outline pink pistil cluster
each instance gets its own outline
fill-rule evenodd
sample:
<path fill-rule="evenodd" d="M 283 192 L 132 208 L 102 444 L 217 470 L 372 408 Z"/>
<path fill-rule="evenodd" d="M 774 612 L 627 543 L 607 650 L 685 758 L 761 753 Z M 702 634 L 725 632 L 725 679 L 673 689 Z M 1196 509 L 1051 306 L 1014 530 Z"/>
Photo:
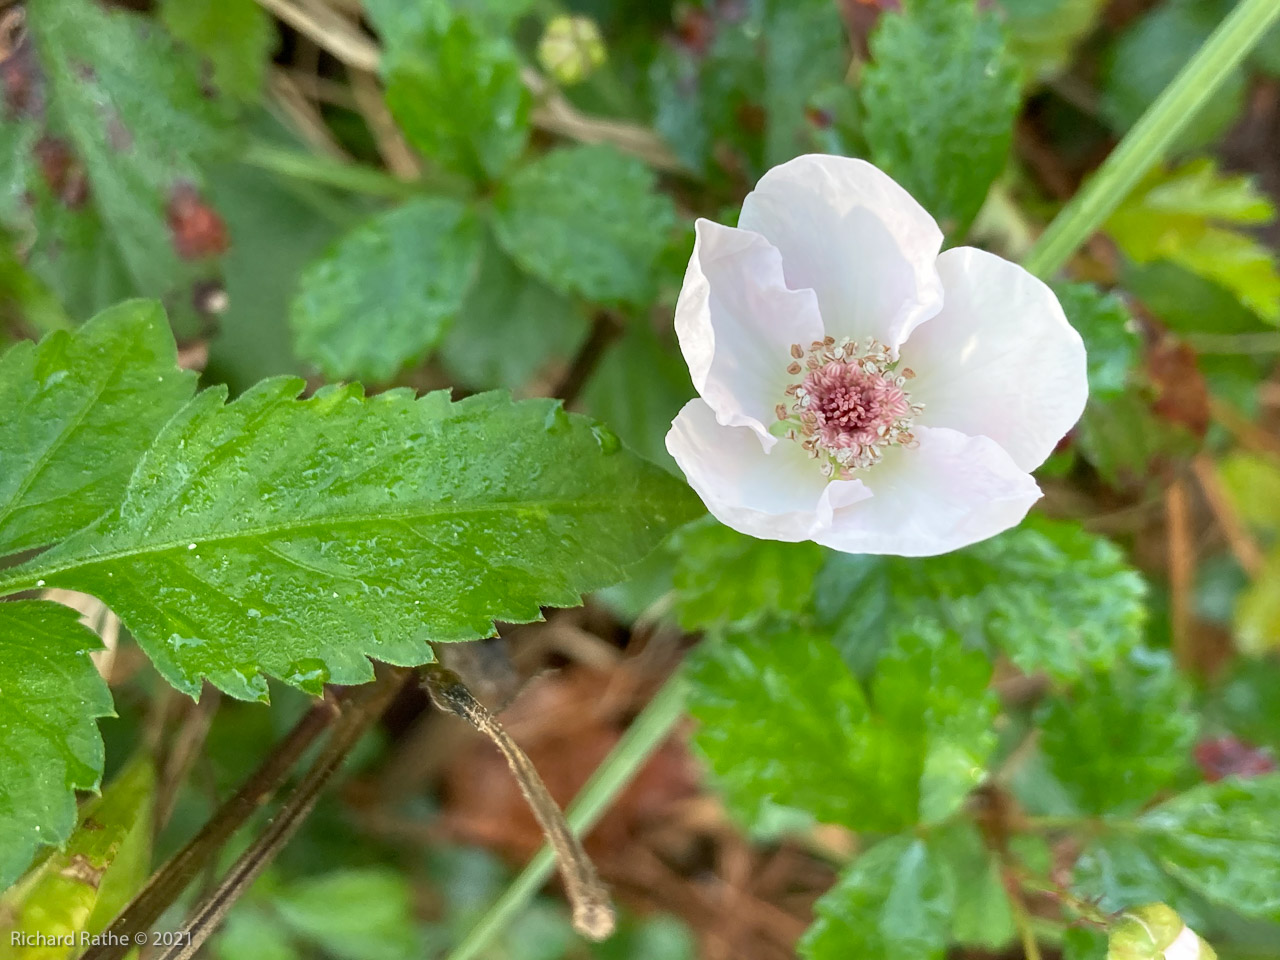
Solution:
<path fill-rule="evenodd" d="M 806 352 L 800 344 L 792 344 L 788 373 L 804 378 L 790 384 L 785 391 L 792 403 L 779 403 L 775 409 L 785 437 L 799 441 L 813 459 L 820 459 L 823 476 L 850 479 L 853 471 L 874 465 L 881 459 L 884 449 L 897 443 L 909 447 L 917 443 L 911 432 L 913 419 L 924 407 L 912 403 L 902 386 L 915 374 L 905 367 L 900 372 L 889 348 L 870 337 L 860 345 L 855 340 L 827 338 L 812 343 Z"/>

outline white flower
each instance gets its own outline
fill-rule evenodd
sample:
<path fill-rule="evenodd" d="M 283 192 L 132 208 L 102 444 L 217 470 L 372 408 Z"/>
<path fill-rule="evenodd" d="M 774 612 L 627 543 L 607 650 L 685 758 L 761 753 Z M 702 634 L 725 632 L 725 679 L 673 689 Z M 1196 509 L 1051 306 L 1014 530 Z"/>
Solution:
<path fill-rule="evenodd" d="M 683 407 L 667 437 L 666 446 L 712 514 L 726 525 L 754 537 L 787 541 L 811 540 L 845 552 L 920 556 L 944 553 L 989 537 L 1018 524 L 1041 493 L 1031 475 L 1080 416 L 1087 396 L 1085 348 L 1049 288 L 1020 267 L 979 249 L 960 247 L 939 254 L 943 236 L 933 219 L 892 179 L 865 161 L 809 154 L 769 170 L 744 202 L 738 229 L 699 219 L 696 241 L 676 310 L 676 330 L 699 397 Z"/>

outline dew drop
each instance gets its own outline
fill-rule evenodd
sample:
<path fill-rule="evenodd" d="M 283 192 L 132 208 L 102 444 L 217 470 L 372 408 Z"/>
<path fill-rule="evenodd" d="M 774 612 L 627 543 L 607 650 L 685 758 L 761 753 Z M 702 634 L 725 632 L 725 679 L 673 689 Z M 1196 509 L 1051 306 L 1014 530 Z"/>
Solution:
<path fill-rule="evenodd" d="M 304 691 L 315 696 L 323 696 L 324 686 L 329 680 L 329 672 L 324 662 L 316 658 L 302 658 L 290 664 L 288 674 L 283 678 L 289 683 L 298 687 Z"/>
<path fill-rule="evenodd" d="M 614 432 L 602 424 L 594 424 L 592 428 L 592 433 L 603 454 L 610 455 L 617 452 L 620 448 L 620 440 Z"/>

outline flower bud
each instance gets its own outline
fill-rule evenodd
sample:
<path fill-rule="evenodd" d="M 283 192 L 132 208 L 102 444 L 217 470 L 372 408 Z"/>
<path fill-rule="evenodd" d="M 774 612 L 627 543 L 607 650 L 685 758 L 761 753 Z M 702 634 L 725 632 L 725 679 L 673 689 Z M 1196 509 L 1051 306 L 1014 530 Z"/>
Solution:
<path fill-rule="evenodd" d="M 606 49 L 597 24 L 590 17 L 576 16 L 558 16 L 550 21 L 538 45 L 538 57 L 542 66 L 558 82 L 564 85 L 571 85 L 582 81 L 606 61 Z"/>
<path fill-rule="evenodd" d="M 1216 960 L 1216 955 L 1212 948 L 1191 929 L 1173 909 L 1163 904 L 1152 904 L 1129 911 L 1120 918 L 1110 933 L 1107 960 Z"/>

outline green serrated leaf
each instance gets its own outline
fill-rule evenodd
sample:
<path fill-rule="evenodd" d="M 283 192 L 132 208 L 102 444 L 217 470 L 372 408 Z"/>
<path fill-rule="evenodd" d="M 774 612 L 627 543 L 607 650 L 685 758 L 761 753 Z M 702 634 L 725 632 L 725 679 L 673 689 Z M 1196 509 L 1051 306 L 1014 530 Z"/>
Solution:
<path fill-rule="evenodd" d="M 905 559 L 832 554 L 817 581 L 814 603 L 817 622 L 834 630 L 837 643 L 860 672 L 873 663 L 895 626 L 921 619 L 936 622 L 958 632 L 968 644 L 989 653 L 1002 652 L 1025 672 L 1045 671 L 1058 678 L 1071 678 L 1092 668 L 1105 668 L 1140 641 L 1145 618 L 1145 585 L 1115 545 L 1074 525 L 1033 516 L 1015 529 L 971 547 L 935 558 Z"/>
<path fill-rule="evenodd" d="M 485 238 L 478 273 L 439 352 L 444 364 L 466 385 L 478 388 L 502 387 L 514 390 L 527 386 L 534 377 L 547 374 L 558 361 L 565 364 L 587 334 L 587 323 L 582 306 L 520 270 L 489 235 Z"/>
<path fill-rule="evenodd" d="M 1194 788 L 1163 803 L 1132 821 L 1103 821 L 1102 830 L 1087 846 L 1075 867 L 1075 887 L 1082 895 L 1098 899 L 1100 908 L 1111 912 L 1156 901 L 1170 904 L 1192 928 L 1207 929 L 1217 906 L 1239 915 L 1275 921 L 1280 914 L 1280 837 L 1273 814 L 1280 796 L 1280 775 L 1273 774 L 1249 780 L 1232 778 Z"/>
<path fill-rule="evenodd" d="M 53 139 L 70 143 L 87 171 L 89 216 L 84 201 L 67 192 L 55 197 L 43 177 L 33 176 L 30 187 L 45 200 L 36 209 L 42 245 L 32 264 L 44 263 L 43 275 L 67 276 L 86 267 L 75 258 L 76 249 L 112 248 L 119 265 L 109 268 L 126 275 L 135 291 L 155 296 L 170 291 L 189 273 L 178 253 L 169 220 L 171 206 L 185 194 L 198 197 L 202 159 L 228 148 L 228 111 L 202 88 L 198 68 L 152 22 L 128 12 L 109 9 L 91 0 L 32 0 L 26 5 L 28 22 L 46 81 L 46 127 Z M 101 255 L 91 258 L 92 274 L 107 268 L 95 264 Z"/>
<path fill-rule="evenodd" d="M 1271 330 L 1271 325 L 1239 302 L 1232 292 L 1221 286 L 1169 261 L 1155 260 L 1147 264 L 1138 264 L 1127 260 L 1122 266 L 1121 285 L 1174 333 L 1200 333 L 1223 334 Z"/>
<path fill-rule="evenodd" d="M 37 934 L 80 942 L 82 935 L 95 936 L 136 893 L 148 875 L 154 771 L 148 759 L 132 762 L 101 794 L 82 808 L 78 826 L 64 847 L 45 860 L 29 877 L 0 897 L 0 957 L 4 960 L 60 960 L 70 954 L 66 947 L 34 943 Z M 22 945 L 21 936 L 30 937 L 29 945 Z"/>
<path fill-rule="evenodd" d="M 441 5 L 430 15 L 423 15 L 411 34 L 398 36 L 389 48 L 383 67 L 387 104 L 409 142 L 428 157 L 451 169 L 483 182 L 499 178 L 523 152 L 528 137 L 531 96 L 522 79 L 520 60 L 514 47 L 506 38 L 489 34 L 468 16 Z"/>
<path fill-rule="evenodd" d="M 161 306 L 152 302 L 134 300 L 107 311 L 74 332 L 56 332 L 37 344 L 22 341 L 0 357 L 0 556 L 49 544 L 85 526 L 118 501 L 134 465 L 166 421 L 193 395 L 195 375 L 177 368 L 175 346 Z"/>
<path fill-rule="evenodd" d="M 807 604 L 812 590 L 812 582 L 825 560 L 823 549 L 812 542 L 790 543 L 752 539 L 710 519 L 685 528 L 675 538 L 671 548 L 677 556 L 674 579 L 677 612 L 682 627 L 689 631 L 717 627 L 743 628 L 766 617 L 799 615 Z"/>
<path fill-rule="evenodd" d="M 1129 663 L 1110 671 L 1086 676 L 1069 695 L 1049 697 L 1037 711 L 1040 745 L 1056 778 L 1065 786 L 1081 811 L 1099 814 L 1121 814 L 1136 811 L 1190 768 L 1190 748 L 1198 729 L 1197 717 L 1189 708 L 1189 691 L 1167 655 L 1144 651 L 1132 657 Z"/>
<path fill-rule="evenodd" d="M 814 907 L 817 919 L 799 943 L 799 953 L 806 960 L 847 960 L 852 957 L 903 960 L 942 960 L 950 939 L 954 891 L 950 877 L 926 841 L 902 835 L 885 840 L 858 857 Z"/>
<path fill-rule="evenodd" d="M 241 699 L 266 697 L 265 673 L 317 693 L 324 682 L 359 683 L 373 678 L 367 656 L 406 666 L 431 659 L 427 641 L 463 640 L 492 634 L 494 619 L 521 623 L 539 618 L 539 607 L 577 605 L 581 593 L 613 583 L 699 507 L 685 485 L 625 452 L 605 428 L 543 399 L 514 403 L 501 394 L 483 394 L 452 404 L 443 391 L 418 398 L 401 389 L 365 399 L 358 385 L 326 388 L 299 402 L 302 380 L 283 378 L 263 382 L 228 405 L 220 388 L 203 392 L 168 424 L 135 472 L 121 506 L 90 528 L 15 571 L 0 589 L 22 589 L 36 579 L 99 596 L 119 615 L 168 681 L 194 696 L 204 677 Z"/>
<path fill-rule="evenodd" d="M 160 7 L 161 18 L 172 34 L 205 57 L 212 66 L 215 84 L 228 95 L 244 101 L 252 101 L 259 95 L 276 37 L 272 19 L 255 0 L 162 0 Z"/>
<path fill-rule="evenodd" d="M 1012 907 L 1003 880 L 999 855 L 987 846 L 975 825 L 969 820 L 959 820 L 932 833 L 928 842 L 937 859 L 951 875 L 955 893 L 952 923 L 952 940 L 962 945 L 997 951 L 1007 945 L 1015 935 L 1015 924 Z"/>
<path fill-rule="evenodd" d="M 987 192 L 1007 161 L 1020 91 L 1017 67 L 1007 51 L 1002 26 L 993 13 L 979 11 L 971 0 L 919 0 L 902 13 L 883 15 L 869 42 L 874 63 L 866 69 L 861 86 L 865 134 L 871 149 L 871 159 L 911 192 L 937 219 L 948 236 L 962 236 L 984 202 Z"/>
<path fill-rule="evenodd" d="M 991 668 L 979 653 L 963 650 L 955 636 L 928 631 L 921 634 L 904 632 L 886 652 L 871 685 L 871 703 L 827 639 L 795 628 L 757 630 L 711 638 L 700 646 L 689 664 L 690 712 L 702 723 L 694 739 L 724 790 L 730 807 L 751 824 L 767 802 L 799 808 L 822 820 L 861 830 L 893 830 L 946 817 L 983 775 L 983 766 L 995 740 L 990 730 L 995 704 L 986 690 Z"/>
<path fill-rule="evenodd" d="M 1164 803 L 1140 817 L 1137 822 L 1145 846 L 1161 867 L 1176 879 L 1209 900 L 1246 915 L 1280 921 L 1280 827 L 1274 813 L 1280 806 L 1280 775 L 1272 774 L 1248 780 L 1228 779 L 1212 784 L 1203 784 Z"/>
<path fill-rule="evenodd" d="M 86 653 L 102 646 L 98 637 L 79 623 L 77 612 L 58 604 L 41 601 L 0 602 L 0 875 L 0 890 L 9 886 L 28 865 L 41 844 L 58 844 L 67 839 L 76 821 L 75 789 L 95 789 L 102 774 L 104 755 L 96 719 L 113 714 L 110 692 Z"/>
<path fill-rule="evenodd" d="M 1104 399 L 1116 396 L 1125 390 L 1138 359 L 1141 344 L 1132 316 L 1122 300 L 1113 293 L 1105 293 L 1090 283 L 1059 283 L 1052 286 L 1068 319 L 1084 340 L 1088 359 L 1089 396 L 1093 399 Z"/>
<path fill-rule="evenodd" d="M 894 758 L 919 758 L 918 823 L 938 823 L 952 814 L 971 790 L 986 777 L 985 765 L 997 742 L 993 726 L 998 706 L 988 688 L 992 666 L 982 653 L 965 649 L 957 636 L 918 626 L 902 633 L 881 657 L 871 684 L 874 709 L 883 720 L 890 745 L 885 753 Z"/>
<path fill-rule="evenodd" d="M 1280 322 L 1280 277 L 1273 254 L 1251 235 L 1232 228 L 1268 222 L 1275 217 L 1274 207 L 1248 177 L 1220 175 L 1212 159 L 1198 159 L 1172 171 L 1157 170 L 1148 176 L 1107 221 L 1106 228 L 1127 257 L 1140 264 L 1164 259 L 1231 291 L 1243 305 L 1273 323 Z"/>
<path fill-rule="evenodd" d="M 1194 924 L 1203 917 L 1204 903 L 1161 869 L 1140 839 L 1122 830 L 1104 832 L 1090 839 L 1073 868 L 1073 889 L 1080 895 L 1096 902 L 1103 911 L 1116 912 L 1132 907 L 1153 902 L 1167 902 L 1176 906 Z"/>
<path fill-rule="evenodd" d="M 676 219 L 671 199 L 656 190 L 654 174 L 639 161 L 607 146 L 577 146 L 556 149 L 512 174 L 495 200 L 497 238 L 522 267 L 554 288 L 602 302 L 646 303 L 654 291 L 654 267 Z"/>
<path fill-rule="evenodd" d="M 439 344 L 462 304 L 480 262 L 480 230 L 466 205 L 442 198 L 423 198 L 410 202 L 378 216 L 344 236 L 304 271 L 289 315 L 299 355 L 316 364 L 331 378 L 362 378 L 380 383 L 390 379 L 407 363 Z"/>

